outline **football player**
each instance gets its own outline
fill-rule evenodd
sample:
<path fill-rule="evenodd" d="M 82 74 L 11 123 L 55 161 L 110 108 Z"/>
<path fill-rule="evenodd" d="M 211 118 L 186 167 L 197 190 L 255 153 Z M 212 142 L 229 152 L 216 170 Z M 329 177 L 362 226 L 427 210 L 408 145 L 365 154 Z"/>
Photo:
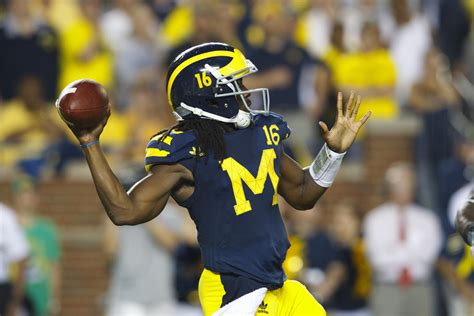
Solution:
<path fill-rule="evenodd" d="M 282 117 L 269 111 L 269 94 L 266 88 L 247 90 L 242 80 L 258 70 L 238 49 L 223 43 L 206 43 L 188 49 L 176 57 L 169 67 L 166 84 L 168 100 L 178 121 L 174 127 L 151 138 L 146 150 L 146 168 L 148 175 L 133 186 L 127 194 L 111 169 L 100 147 L 99 137 L 106 123 L 106 119 L 94 129 L 83 130 L 71 127 L 78 139 L 86 157 L 98 194 L 107 214 L 116 225 L 134 225 L 146 222 L 159 215 L 170 196 L 188 210 L 197 227 L 204 268 L 199 285 L 200 300 L 205 315 L 325 315 L 325 311 L 301 283 L 287 279 L 281 267 L 290 244 L 278 208 L 278 194 L 299 211 L 310 209 L 333 182 L 344 155 L 353 142 L 360 128 L 370 116 L 370 111 L 359 121 L 355 120 L 361 99 L 351 94 L 343 110 L 342 95 L 338 94 L 337 109 L 337 120 L 330 130 L 325 123 L 319 122 L 326 142 L 310 167 L 303 168 L 285 154 L 281 142 L 290 136 L 290 130 Z M 257 93 L 261 95 L 263 111 L 251 111 L 249 96 Z"/>

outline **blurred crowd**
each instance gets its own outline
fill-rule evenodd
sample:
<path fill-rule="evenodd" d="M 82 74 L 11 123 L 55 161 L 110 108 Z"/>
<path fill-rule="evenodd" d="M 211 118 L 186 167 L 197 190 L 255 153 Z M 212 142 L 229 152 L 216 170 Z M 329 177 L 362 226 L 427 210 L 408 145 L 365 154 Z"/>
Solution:
<path fill-rule="evenodd" d="M 82 78 L 94 79 L 107 87 L 111 99 L 112 115 L 100 140 L 108 158 L 126 184 L 143 175 L 144 149 L 150 137 L 173 123 L 164 91 L 167 66 L 179 52 L 192 45 L 212 41 L 225 42 L 241 49 L 260 71 L 244 80 L 247 88 L 264 87 L 270 88 L 271 110 L 283 114 L 294 131 L 286 151 L 303 164 L 318 152 L 322 142 L 317 121 L 333 122 L 335 115 L 335 94 L 355 90 L 364 99 L 359 112 L 373 111 L 371 122 L 415 120 L 420 127 L 415 137 L 414 162 L 394 164 L 386 173 L 384 190 L 386 202 L 373 210 L 356 208 L 350 199 L 332 205 L 320 204 L 312 212 L 297 212 L 282 204 L 292 246 L 284 263 L 288 277 L 300 279 L 333 315 L 474 315 L 474 261 L 453 228 L 455 214 L 474 185 L 474 0 L 140 0 L 1 0 L 0 5 L 0 175 L 11 180 L 15 204 L 9 207 L 0 204 L 0 225 L 16 232 L 0 233 L 0 277 L 0 292 L 12 295 L 6 302 L 22 305 L 33 315 L 60 315 L 60 250 L 54 225 L 37 214 L 37 187 L 45 179 L 76 176 L 83 165 L 82 154 L 69 131 L 56 112 L 54 101 L 59 91 L 70 82 Z M 159 219 L 138 227 L 115 228 L 106 220 L 104 246 L 110 262 L 111 280 L 106 315 L 198 315 L 197 282 L 202 268 L 193 226 L 179 207 L 172 203 Z M 361 167 L 364 158 L 364 131 L 345 159 Z M 6 266 L 16 261 L 16 272 L 8 274 Z"/>

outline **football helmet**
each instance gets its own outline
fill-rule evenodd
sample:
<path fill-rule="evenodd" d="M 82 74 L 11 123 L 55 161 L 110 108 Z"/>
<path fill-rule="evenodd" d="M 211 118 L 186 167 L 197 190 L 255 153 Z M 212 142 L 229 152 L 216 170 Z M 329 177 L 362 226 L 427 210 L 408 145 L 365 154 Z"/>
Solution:
<path fill-rule="evenodd" d="M 252 110 L 245 99 L 245 95 L 258 92 L 262 94 L 263 104 L 263 112 L 269 112 L 269 89 L 263 88 L 243 90 L 240 79 L 257 71 L 256 66 L 237 49 L 224 43 L 211 42 L 192 47 L 179 54 L 169 66 L 166 84 L 166 90 L 169 103 L 178 120 L 183 120 L 191 118 L 205 118 L 227 123 L 234 123 L 237 128 L 244 128 L 250 125 Z M 237 98 L 239 98 L 249 112 L 241 110 Z"/>

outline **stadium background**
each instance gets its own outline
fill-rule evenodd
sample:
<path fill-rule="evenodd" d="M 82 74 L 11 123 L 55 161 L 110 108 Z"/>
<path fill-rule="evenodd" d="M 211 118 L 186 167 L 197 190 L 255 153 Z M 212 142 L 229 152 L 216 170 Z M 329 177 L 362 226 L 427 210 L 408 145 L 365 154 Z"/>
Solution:
<path fill-rule="evenodd" d="M 37 187 L 40 198 L 39 213 L 52 221 L 57 228 L 62 250 L 61 260 L 62 284 L 60 293 L 61 315 L 101 315 L 104 311 L 112 266 L 104 249 L 104 215 L 86 167 L 73 139 L 57 116 L 53 104 L 58 91 L 72 80 L 85 77 L 95 79 L 106 86 L 112 98 L 113 113 L 102 140 L 113 168 L 124 183 L 129 184 L 143 175 L 144 148 L 150 136 L 174 123 L 163 90 L 166 66 L 181 49 L 205 41 L 223 41 L 241 48 L 260 70 L 262 75 L 248 83 L 250 87 L 270 87 L 272 110 L 286 114 L 293 132 L 287 151 L 303 164 L 308 164 L 321 144 L 316 122 L 320 119 L 332 123 L 335 91 L 361 91 L 366 107 L 374 111 L 373 117 L 345 161 L 336 182 L 316 207 L 317 212 L 331 211 L 331 207 L 342 200 L 351 203 L 360 218 L 385 200 L 385 172 L 394 162 L 413 162 L 418 173 L 417 202 L 434 211 L 444 229 L 443 241 L 452 233 L 447 214 L 448 203 L 452 194 L 471 180 L 474 163 L 473 97 L 474 67 L 474 1 L 452 0 L 423 1 L 357 0 L 218 1 L 62 0 L 5 0 L 1 3 L 0 43 L 0 201 L 15 207 L 12 185 L 20 173 L 28 175 Z M 299 277 L 307 265 L 305 240 L 316 226 L 307 230 L 303 222 L 308 220 L 283 205 L 293 246 L 285 266 L 291 277 Z M 429 90 L 431 82 L 422 75 L 429 69 L 440 78 L 440 89 Z M 446 305 L 441 299 L 434 309 L 441 315 L 446 314 Z M 195 303 L 195 294 L 190 289 L 182 300 Z M 474 300 L 474 277 L 465 276 Z M 438 290 L 444 278 L 438 276 Z"/>

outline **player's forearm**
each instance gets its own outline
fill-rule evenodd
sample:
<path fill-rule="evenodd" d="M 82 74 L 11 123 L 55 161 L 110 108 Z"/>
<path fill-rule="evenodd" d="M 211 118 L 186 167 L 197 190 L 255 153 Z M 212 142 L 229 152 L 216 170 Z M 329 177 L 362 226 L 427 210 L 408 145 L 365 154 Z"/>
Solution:
<path fill-rule="evenodd" d="M 307 210 L 313 208 L 315 204 L 327 189 L 315 183 L 307 167 L 305 170 L 296 162 L 285 154 L 282 158 L 281 170 L 282 176 L 279 186 L 278 191 L 293 208 L 300 210 Z"/>
<path fill-rule="evenodd" d="M 303 169 L 303 181 L 301 185 L 301 192 L 296 203 L 299 204 L 297 209 L 304 210 L 310 209 L 314 207 L 317 202 L 325 192 L 327 188 L 317 185 L 312 178 L 308 168 Z"/>
<path fill-rule="evenodd" d="M 96 144 L 84 149 L 84 153 L 99 197 L 109 218 L 111 219 L 114 224 L 119 225 L 127 224 L 133 221 L 134 211 L 133 203 L 123 187 L 111 169 L 99 144 Z"/>

